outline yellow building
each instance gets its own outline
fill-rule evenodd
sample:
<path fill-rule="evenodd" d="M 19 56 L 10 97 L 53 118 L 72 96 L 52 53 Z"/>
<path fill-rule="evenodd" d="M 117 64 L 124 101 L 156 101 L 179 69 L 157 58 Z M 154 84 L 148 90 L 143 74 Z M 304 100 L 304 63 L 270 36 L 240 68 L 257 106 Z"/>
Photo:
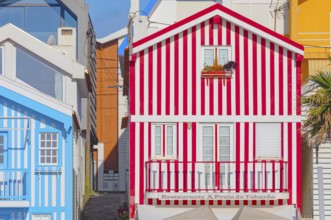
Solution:
<path fill-rule="evenodd" d="M 309 75 L 313 75 L 320 71 L 331 71 L 331 66 L 329 61 L 331 41 L 331 0 L 289 0 L 290 8 L 289 35 L 291 39 L 303 45 L 305 49 L 304 60 L 302 64 L 302 80 L 304 86 L 309 81 Z M 302 215 L 308 219 L 324 219 L 331 219 L 331 163 L 331 143 L 326 143 L 321 145 L 317 148 L 313 146 L 308 146 L 303 140 L 302 151 L 302 193 Z M 323 173 L 320 178 L 323 182 L 323 187 L 318 186 L 319 181 L 318 174 L 318 167 L 322 167 Z M 318 193 L 324 194 L 322 199 Z M 310 89 L 307 85 L 303 90 Z M 318 190 L 322 188 L 323 192 Z"/>
<path fill-rule="evenodd" d="M 305 84 L 308 80 L 308 75 L 316 74 L 317 71 L 325 71 L 330 70 L 328 59 L 330 53 L 331 37 L 330 39 L 331 1 L 329 0 L 289 0 L 290 8 L 290 38 L 305 46 L 305 51 L 304 60 L 302 68 L 303 77 L 302 79 Z"/>

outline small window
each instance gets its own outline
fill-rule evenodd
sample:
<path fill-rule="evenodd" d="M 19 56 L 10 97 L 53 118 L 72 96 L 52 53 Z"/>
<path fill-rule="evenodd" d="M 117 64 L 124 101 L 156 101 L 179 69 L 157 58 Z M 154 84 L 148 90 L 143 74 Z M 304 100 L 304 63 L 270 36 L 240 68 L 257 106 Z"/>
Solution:
<path fill-rule="evenodd" d="M 58 161 L 58 133 L 50 133 L 52 132 L 46 133 L 47 132 L 43 133 L 40 133 L 39 138 L 40 142 L 39 149 L 39 161 L 40 165 L 57 165 Z"/>
<path fill-rule="evenodd" d="M 152 135 L 153 139 L 153 143 L 152 147 L 153 151 L 153 157 L 156 158 L 169 158 L 174 159 L 176 156 L 176 126 L 173 124 L 154 124 L 153 127 Z"/>
<path fill-rule="evenodd" d="M 279 123 L 257 123 L 256 126 L 256 159 L 281 159 L 281 124 Z"/>
<path fill-rule="evenodd" d="M 3 63 L 4 65 L 4 60 L 3 49 L 4 48 L 0 47 L 0 75 L 2 75 L 4 71 L 4 66 Z"/>
<path fill-rule="evenodd" d="M 230 53 L 230 47 L 208 47 L 203 49 L 203 66 L 211 66 L 215 65 L 215 61 L 217 60 L 217 64 L 219 65 L 223 65 L 230 61 L 231 54 Z"/>

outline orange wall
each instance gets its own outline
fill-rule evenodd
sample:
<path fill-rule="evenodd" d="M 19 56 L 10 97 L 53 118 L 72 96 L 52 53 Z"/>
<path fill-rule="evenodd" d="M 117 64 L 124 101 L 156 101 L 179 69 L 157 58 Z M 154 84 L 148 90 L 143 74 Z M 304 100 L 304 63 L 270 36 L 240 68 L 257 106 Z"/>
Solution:
<path fill-rule="evenodd" d="M 116 40 L 102 45 L 97 43 L 97 133 L 99 142 L 104 143 L 104 170 L 118 170 L 118 101 L 118 88 L 107 88 L 110 86 L 114 86 L 118 85 L 118 61 L 117 53 L 118 47 Z"/>

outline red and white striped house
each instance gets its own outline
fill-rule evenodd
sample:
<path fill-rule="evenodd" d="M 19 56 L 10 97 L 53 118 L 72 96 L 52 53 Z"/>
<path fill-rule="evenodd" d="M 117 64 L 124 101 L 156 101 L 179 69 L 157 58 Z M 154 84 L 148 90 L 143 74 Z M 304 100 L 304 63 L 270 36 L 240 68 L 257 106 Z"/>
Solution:
<path fill-rule="evenodd" d="M 142 206 L 181 208 L 206 205 L 221 208 L 242 206 L 271 207 L 290 205 L 301 207 L 301 142 L 300 121 L 301 71 L 300 66 L 303 56 L 302 46 L 218 4 L 216 4 L 187 18 L 133 43 L 129 74 L 130 88 L 130 172 L 129 176 L 130 218 L 135 218 L 137 207 Z M 206 76 L 201 72 L 206 65 L 215 65 L 217 60 L 218 65 L 233 61 L 238 65 L 226 75 L 221 72 Z"/>

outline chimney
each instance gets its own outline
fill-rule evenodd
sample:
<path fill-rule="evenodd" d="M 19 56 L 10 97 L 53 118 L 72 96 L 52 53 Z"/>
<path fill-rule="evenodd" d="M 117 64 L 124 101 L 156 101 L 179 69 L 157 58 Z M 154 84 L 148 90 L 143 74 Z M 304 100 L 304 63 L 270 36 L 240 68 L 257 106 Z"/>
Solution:
<path fill-rule="evenodd" d="M 76 32 L 76 28 L 68 27 L 62 27 L 58 28 L 58 41 L 57 45 L 50 45 L 65 54 L 67 56 L 68 56 L 73 59 L 76 60 L 76 51 L 77 41 Z"/>
<path fill-rule="evenodd" d="M 129 11 L 130 15 L 132 13 L 138 12 L 139 13 L 138 11 L 140 10 L 139 3 L 140 0 L 131 0 L 131 2 L 130 13 Z"/>

